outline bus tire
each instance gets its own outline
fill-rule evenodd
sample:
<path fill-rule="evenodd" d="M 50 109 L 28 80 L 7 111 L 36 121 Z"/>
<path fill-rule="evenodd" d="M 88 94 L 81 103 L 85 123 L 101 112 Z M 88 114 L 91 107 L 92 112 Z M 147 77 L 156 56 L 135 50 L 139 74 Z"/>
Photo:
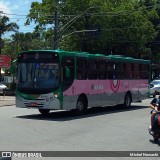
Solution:
<path fill-rule="evenodd" d="M 38 109 L 41 114 L 44 115 L 48 115 L 50 111 L 49 109 Z"/>
<path fill-rule="evenodd" d="M 76 115 L 82 115 L 87 109 L 86 103 L 84 97 L 82 96 L 78 98 L 76 106 L 76 110 L 74 111 L 76 111 Z"/>
<path fill-rule="evenodd" d="M 131 105 L 132 100 L 131 95 L 129 92 L 127 93 L 126 94 L 124 100 L 124 106 L 125 108 L 129 108 Z"/>

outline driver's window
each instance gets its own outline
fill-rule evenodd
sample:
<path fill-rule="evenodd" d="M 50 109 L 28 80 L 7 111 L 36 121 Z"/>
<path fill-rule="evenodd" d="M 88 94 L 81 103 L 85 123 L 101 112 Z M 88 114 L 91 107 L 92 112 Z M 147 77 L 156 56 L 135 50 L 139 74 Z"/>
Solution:
<path fill-rule="evenodd" d="M 74 58 L 72 57 L 64 57 L 62 60 L 63 75 L 63 90 L 65 90 L 70 87 L 70 86 L 73 82 L 74 78 Z M 70 71 L 69 78 L 66 74 L 68 68 Z"/>

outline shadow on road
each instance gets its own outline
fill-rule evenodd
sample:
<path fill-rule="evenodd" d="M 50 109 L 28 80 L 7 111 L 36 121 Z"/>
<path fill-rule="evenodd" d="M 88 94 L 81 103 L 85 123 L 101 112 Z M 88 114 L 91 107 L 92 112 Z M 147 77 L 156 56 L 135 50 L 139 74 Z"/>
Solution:
<path fill-rule="evenodd" d="M 63 111 L 51 112 L 47 115 L 38 114 L 26 115 L 20 116 L 16 116 L 16 118 L 31 119 L 40 120 L 57 121 L 68 121 L 78 119 L 87 118 L 97 116 L 111 114 L 122 112 L 127 112 L 135 110 L 145 109 L 149 107 L 147 106 L 139 106 L 133 105 L 135 106 L 132 106 L 128 109 L 126 109 L 120 106 L 99 107 L 95 107 L 88 109 L 86 113 L 85 114 L 80 116 L 76 116 L 74 111 Z"/>

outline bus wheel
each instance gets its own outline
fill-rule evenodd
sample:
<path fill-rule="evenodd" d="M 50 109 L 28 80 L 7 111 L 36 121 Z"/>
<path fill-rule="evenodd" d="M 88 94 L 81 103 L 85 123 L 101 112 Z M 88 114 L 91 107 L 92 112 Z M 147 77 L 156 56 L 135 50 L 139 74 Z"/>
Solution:
<path fill-rule="evenodd" d="M 38 109 L 41 114 L 44 115 L 48 115 L 50 111 L 49 109 Z"/>
<path fill-rule="evenodd" d="M 76 115 L 82 115 L 85 111 L 86 110 L 86 106 L 85 101 L 83 97 L 79 97 L 79 98 L 77 102 L 76 109 Z"/>
<path fill-rule="evenodd" d="M 129 93 L 128 92 L 125 96 L 124 102 L 124 106 L 125 108 L 129 108 L 131 105 L 131 100 L 132 102 L 131 98 L 131 94 Z"/>

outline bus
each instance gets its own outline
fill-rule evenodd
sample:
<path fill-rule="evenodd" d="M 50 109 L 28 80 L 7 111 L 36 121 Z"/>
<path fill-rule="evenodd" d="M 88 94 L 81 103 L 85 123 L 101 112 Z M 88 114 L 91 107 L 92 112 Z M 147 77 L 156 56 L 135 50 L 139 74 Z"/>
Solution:
<path fill-rule="evenodd" d="M 86 52 L 70 52 L 62 50 L 34 50 L 32 51 L 26 51 L 18 54 L 17 63 L 17 74 L 16 97 L 16 107 L 25 108 L 31 108 L 38 109 L 41 114 L 48 114 L 52 110 L 70 110 L 74 109 L 79 116 L 89 108 L 97 106 L 104 106 L 123 105 L 129 108 L 132 102 L 140 101 L 147 98 L 149 94 L 150 60 L 136 59 L 118 55 L 113 55 L 93 54 Z"/>

